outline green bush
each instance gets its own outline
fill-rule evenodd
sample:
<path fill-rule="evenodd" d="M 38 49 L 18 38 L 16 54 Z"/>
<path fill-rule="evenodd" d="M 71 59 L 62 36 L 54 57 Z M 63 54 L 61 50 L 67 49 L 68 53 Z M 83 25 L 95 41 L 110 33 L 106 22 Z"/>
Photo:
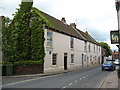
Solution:
<path fill-rule="evenodd" d="M 12 62 L 0 62 L 1 65 L 2 63 L 2 66 L 13 64 L 15 66 L 25 66 L 23 67 L 34 65 L 39 65 L 43 64 L 44 59 L 43 61 L 38 61 L 26 60 L 22 60 L 24 61 Z"/>
<path fill-rule="evenodd" d="M 9 65 L 7 64 L 12 64 L 12 62 L 0 62 L 1 65 L 2 63 L 2 66 Z"/>
<path fill-rule="evenodd" d="M 19 66 L 24 67 L 34 65 L 39 65 L 43 64 L 43 61 L 36 61 L 28 60 L 24 60 L 22 61 L 14 62 L 13 65 L 15 66 Z"/>

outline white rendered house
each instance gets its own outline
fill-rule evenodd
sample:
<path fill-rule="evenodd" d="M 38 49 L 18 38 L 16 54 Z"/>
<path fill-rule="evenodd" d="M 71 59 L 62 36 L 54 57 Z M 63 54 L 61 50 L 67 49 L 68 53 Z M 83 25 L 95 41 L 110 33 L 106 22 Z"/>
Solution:
<path fill-rule="evenodd" d="M 39 16 L 46 20 L 47 25 L 44 26 L 44 31 L 45 41 L 44 45 L 45 49 L 45 55 L 46 53 L 44 60 L 44 73 L 55 72 L 55 73 L 58 72 L 67 70 L 71 70 L 80 69 L 86 67 L 88 67 L 92 65 L 99 64 L 101 63 L 101 48 L 97 42 L 87 33 L 89 32 L 84 32 L 80 30 L 77 29 L 75 24 L 73 23 L 70 25 L 66 24 L 66 22 L 65 18 L 62 18 L 61 21 L 41 11 L 38 12 L 40 13 Z"/>

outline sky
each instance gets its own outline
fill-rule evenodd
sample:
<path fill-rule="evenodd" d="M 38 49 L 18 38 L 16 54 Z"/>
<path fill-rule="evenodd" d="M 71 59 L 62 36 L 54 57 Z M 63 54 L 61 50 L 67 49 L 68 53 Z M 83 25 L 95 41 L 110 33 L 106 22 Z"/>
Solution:
<path fill-rule="evenodd" d="M 88 31 L 91 36 L 97 41 L 99 42 L 103 41 L 107 43 L 108 43 L 112 50 L 118 50 L 118 47 L 117 49 L 116 44 L 111 44 L 110 37 L 110 31 L 113 31 L 118 29 L 117 16 L 117 12 L 115 6 L 115 0 L 33 0 L 33 7 L 37 7 L 40 10 L 60 20 L 63 17 L 65 17 L 67 24 L 74 23 L 76 23 L 78 29 L 82 30 L 83 31 Z M 13 14 L 17 11 L 16 8 L 19 8 L 19 4 L 21 3 L 21 0 L 0 0 L 0 16 L 3 15 L 8 17 L 13 18 L 12 14 Z"/>

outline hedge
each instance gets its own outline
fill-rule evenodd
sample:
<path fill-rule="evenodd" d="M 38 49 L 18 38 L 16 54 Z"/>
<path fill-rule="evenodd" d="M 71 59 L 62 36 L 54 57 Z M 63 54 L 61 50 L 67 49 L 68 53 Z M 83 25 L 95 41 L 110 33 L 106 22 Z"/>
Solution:
<path fill-rule="evenodd" d="M 26 60 L 22 60 L 24 61 L 12 62 L 0 62 L 0 64 L 4 65 L 3 66 L 7 65 L 12 64 L 15 66 L 20 66 L 24 67 L 34 65 L 39 65 L 43 64 L 44 59 L 43 61 L 38 61 Z"/>

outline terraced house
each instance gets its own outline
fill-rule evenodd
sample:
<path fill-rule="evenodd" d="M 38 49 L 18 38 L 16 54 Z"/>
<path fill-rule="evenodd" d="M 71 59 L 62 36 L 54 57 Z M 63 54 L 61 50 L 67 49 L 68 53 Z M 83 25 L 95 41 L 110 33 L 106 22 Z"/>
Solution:
<path fill-rule="evenodd" d="M 45 51 L 46 55 L 45 56 L 44 67 L 44 71 L 45 73 L 52 72 L 57 72 L 67 70 L 71 70 L 78 69 L 91 66 L 91 65 L 100 64 L 101 62 L 101 46 L 99 46 L 98 42 L 97 42 L 92 38 L 88 32 L 84 32 L 76 28 L 76 24 L 75 23 L 71 23 L 70 25 L 67 24 L 65 18 L 63 18 L 60 20 L 57 19 L 35 8 L 33 8 L 37 10 L 41 18 L 42 17 L 46 22 L 48 24 L 44 26 L 45 41 L 44 45 L 45 47 Z"/>

